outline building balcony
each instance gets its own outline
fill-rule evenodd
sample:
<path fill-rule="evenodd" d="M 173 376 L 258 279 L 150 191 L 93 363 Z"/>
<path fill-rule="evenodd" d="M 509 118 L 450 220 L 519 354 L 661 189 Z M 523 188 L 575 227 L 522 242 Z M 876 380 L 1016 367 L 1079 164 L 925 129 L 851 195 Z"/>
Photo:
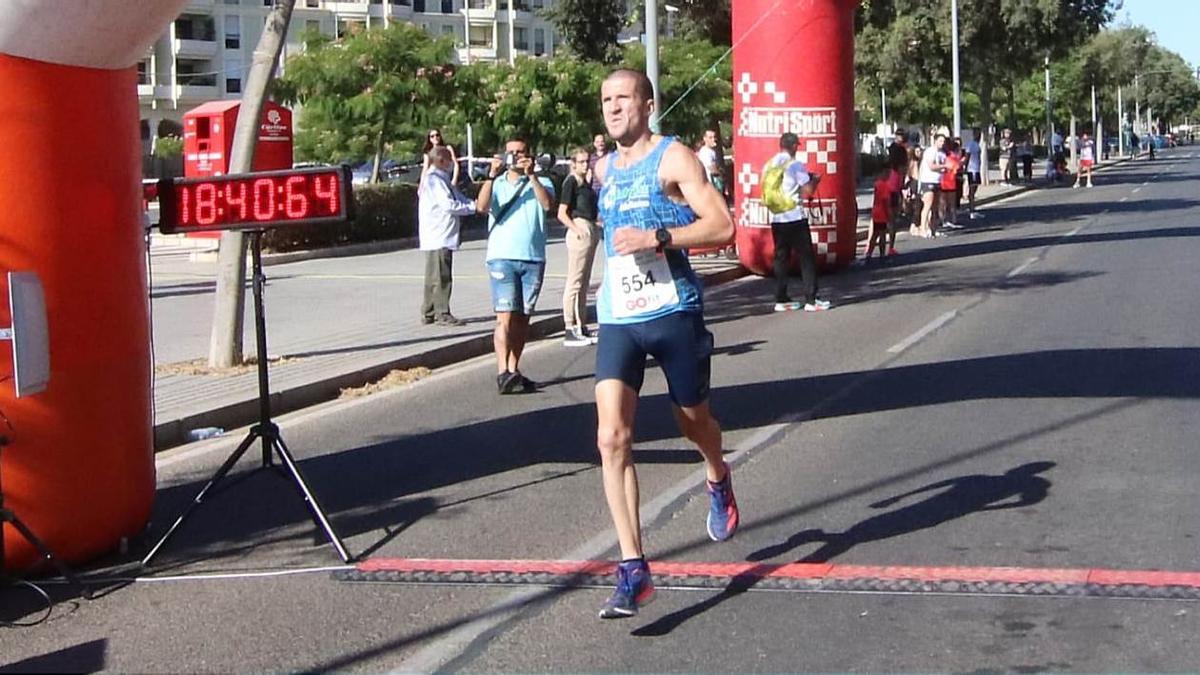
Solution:
<path fill-rule="evenodd" d="M 210 13 L 216 4 L 216 0 L 189 0 L 184 9 L 185 13 L 199 12 L 200 13 Z"/>
<path fill-rule="evenodd" d="M 216 85 L 185 84 L 187 85 L 175 85 L 174 90 L 174 98 L 182 100 L 193 100 L 202 102 L 222 98 L 222 93 Z"/>
<path fill-rule="evenodd" d="M 494 47 L 486 46 L 472 46 L 469 51 L 470 63 L 481 61 L 493 62 L 497 60 L 497 51 Z M 468 50 L 462 46 L 457 49 L 457 58 L 459 63 L 467 63 Z"/>
<path fill-rule="evenodd" d="M 209 59 L 213 57 L 217 54 L 218 46 L 216 40 L 174 39 L 173 49 L 175 56 L 182 58 L 190 58 Z"/>
<path fill-rule="evenodd" d="M 490 23 L 496 20 L 497 12 L 495 3 L 493 2 L 482 8 L 473 7 L 469 8 L 469 15 L 471 23 Z M 467 15 L 468 10 L 464 8 L 460 10 L 460 14 Z"/>

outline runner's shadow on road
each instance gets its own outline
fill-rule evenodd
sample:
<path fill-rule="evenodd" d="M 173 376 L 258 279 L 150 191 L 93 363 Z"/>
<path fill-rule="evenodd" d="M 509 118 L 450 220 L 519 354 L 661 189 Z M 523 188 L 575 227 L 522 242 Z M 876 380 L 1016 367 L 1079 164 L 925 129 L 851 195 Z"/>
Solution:
<path fill-rule="evenodd" d="M 935 493 L 922 501 L 866 519 L 840 533 L 828 533 L 819 529 L 807 529 L 793 535 L 786 540 L 751 553 L 746 559 L 759 563 L 785 554 L 805 545 L 821 542 L 822 547 L 796 561 L 804 563 L 825 563 L 858 545 L 910 534 L 976 513 L 1025 507 L 1039 503 L 1047 497 L 1052 483 L 1038 475 L 1055 467 L 1055 462 L 1040 461 L 1024 464 L 999 475 L 975 474 L 940 481 L 870 504 L 875 509 L 888 508 L 905 499 L 928 492 Z M 669 634 L 685 622 L 754 587 L 768 568 L 764 565 L 734 577 L 721 592 L 699 603 L 667 615 L 631 632 L 635 637 L 657 637 Z"/>

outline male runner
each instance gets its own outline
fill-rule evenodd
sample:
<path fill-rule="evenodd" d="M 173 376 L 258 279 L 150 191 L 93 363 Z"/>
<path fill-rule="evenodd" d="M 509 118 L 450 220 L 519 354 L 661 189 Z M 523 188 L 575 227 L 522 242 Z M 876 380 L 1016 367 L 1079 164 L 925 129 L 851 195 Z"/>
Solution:
<path fill-rule="evenodd" d="M 621 556 L 616 589 L 600 611 L 601 618 L 632 617 L 655 593 L 641 542 L 638 481 L 632 454 L 633 426 L 647 355 L 653 356 L 664 371 L 677 422 L 683 435 L 697 446 L 704 459 L 710 505 L 707 523 L 708 536 L 717 541 L 728 539 L 737 529 L 739 518 L 728 466 L 723 462 L 721 430 L 707 403 L 713 338 L 703 322 L 701 286 L 682 249 L 723 245 L 734 233 L 728 209 L 691 150 L 674 139 L 650 133 L 649 124 L 654 107 L 651 83 L 643 73 L 622 68 L 608 75 L 601 88 L 602 115 L 609 135 L 617 148 L 594 167 L 603 186 L 598 200 L 608 263 L 598 299 L 599 335 L 596 364 L 597 442 L 601 457 L 604 491 L 617 534 Z"/>

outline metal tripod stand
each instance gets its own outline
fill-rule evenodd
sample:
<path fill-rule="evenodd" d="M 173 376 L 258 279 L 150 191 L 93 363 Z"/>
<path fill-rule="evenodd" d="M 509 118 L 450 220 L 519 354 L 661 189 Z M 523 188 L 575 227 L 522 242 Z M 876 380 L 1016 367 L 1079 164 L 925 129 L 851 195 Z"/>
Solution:
<path fill-rule="evenodd" d="M 262 269 L 261 250 L 261 230 L 251 231 L 252 269 L 260 414 L 259 422 L 250 428 L 247 436 L 207 483 L 197 494 L 194 499 L 143 559 L 142 565 L 147 566 L 188 517 L 203 503 L 206 496 L 226 475 L 257 439 L 262 441 L 262 468 L 274 467 L 273 458 L 276 454 L 292 480 L 301 493 L 315 525 L 323 530 L 343 562 L 349 562 L 351 557 L 307 483 L 290 451 L 280 435 L 280 430 L 271 418 L 263 294 L 265 276 Z"/>

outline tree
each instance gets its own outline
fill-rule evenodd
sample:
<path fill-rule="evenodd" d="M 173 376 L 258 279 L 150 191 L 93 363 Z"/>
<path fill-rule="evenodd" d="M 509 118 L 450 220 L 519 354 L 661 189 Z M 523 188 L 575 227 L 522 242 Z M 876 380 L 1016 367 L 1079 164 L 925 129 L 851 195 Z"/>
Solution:
<path fill-rule="evenodd" d="M 604 65 L 570 56 L 563 56 L 550 59 L 521 58 L 511 67 L 506 64 L 478 63 L 459 68 L 452 78 L 451 85 L 457 93 L 455 101 L 446 112 L 443 125 L 461 134 L 467 123 L 471 123 L 477 148 L 498 149 L 505 139 L 517 136 L 525 138 L 534 150 L 562 153 L 577 145 L 585 144 L 602 126 L 599 103 L 599 86 L 606 72 Z"/>
<path fill-rule="evenodd" d="M 416 153 L 428 127 L 439 123 L 443 108 L 455 96 L 450 83 L 455 69 L 448 65 L 453 54 L 453 42 L 447 38 L 433 38 L 417 25 L 398 21 L 388 27 L 359 30 L 338 41 L 312 32 L 305 35 L 305 51 L 289 59 L 285 75 L 276 81 L 275 92 L 281 99 L 303 105 L 301 130 L 296 137 L 297 154 L 303 159 L 338 161 L 348 158 L 374 157 L 372 182 L 377 182 L 380 165 L 386 152 Z"/>
<path fill-rule="evenodd" d="M 626 0 L 557 0 L 552 7 L 542 10 L 541 15 L 552 23 L 557 33 L 561 36 L 569 52 L 584 60 L 607 63 L 615 62 L 620 53 L 617 41 L 618 35 L 625 23 L 626 15 Z"/>
<path fill-rule="evenodd" d="M 687 142 L 698 140 L 706 128 L 720 124 L 724 126 L 726 139 L 732 123 L 732 76 L 731 63 L 727 57 L 722 59 L 727 49 L 704 40 L 678 38 L 662 41 L 660 49 L 661 74 L 659 84 L 662 113 L 659 119 L 665 132 L 680 136 Z M 634 44 L 626 47 L 623 66 L 637 70 L 645 70 L 645 51 L 642 45 Z"/>
<path fill-rule="evenodd" d="M 731 0 L 675 0 L 669 4 L 679 8 L 679 21 L 674 28 L 675 36 L 706 41 L 716 45 L 728 46 L 732 44 L 732 21 Z M 663 16 L 664 8 L 659 10 L 659 17 Z M 660 3 L 661 8 L 667 3 Z"/>

